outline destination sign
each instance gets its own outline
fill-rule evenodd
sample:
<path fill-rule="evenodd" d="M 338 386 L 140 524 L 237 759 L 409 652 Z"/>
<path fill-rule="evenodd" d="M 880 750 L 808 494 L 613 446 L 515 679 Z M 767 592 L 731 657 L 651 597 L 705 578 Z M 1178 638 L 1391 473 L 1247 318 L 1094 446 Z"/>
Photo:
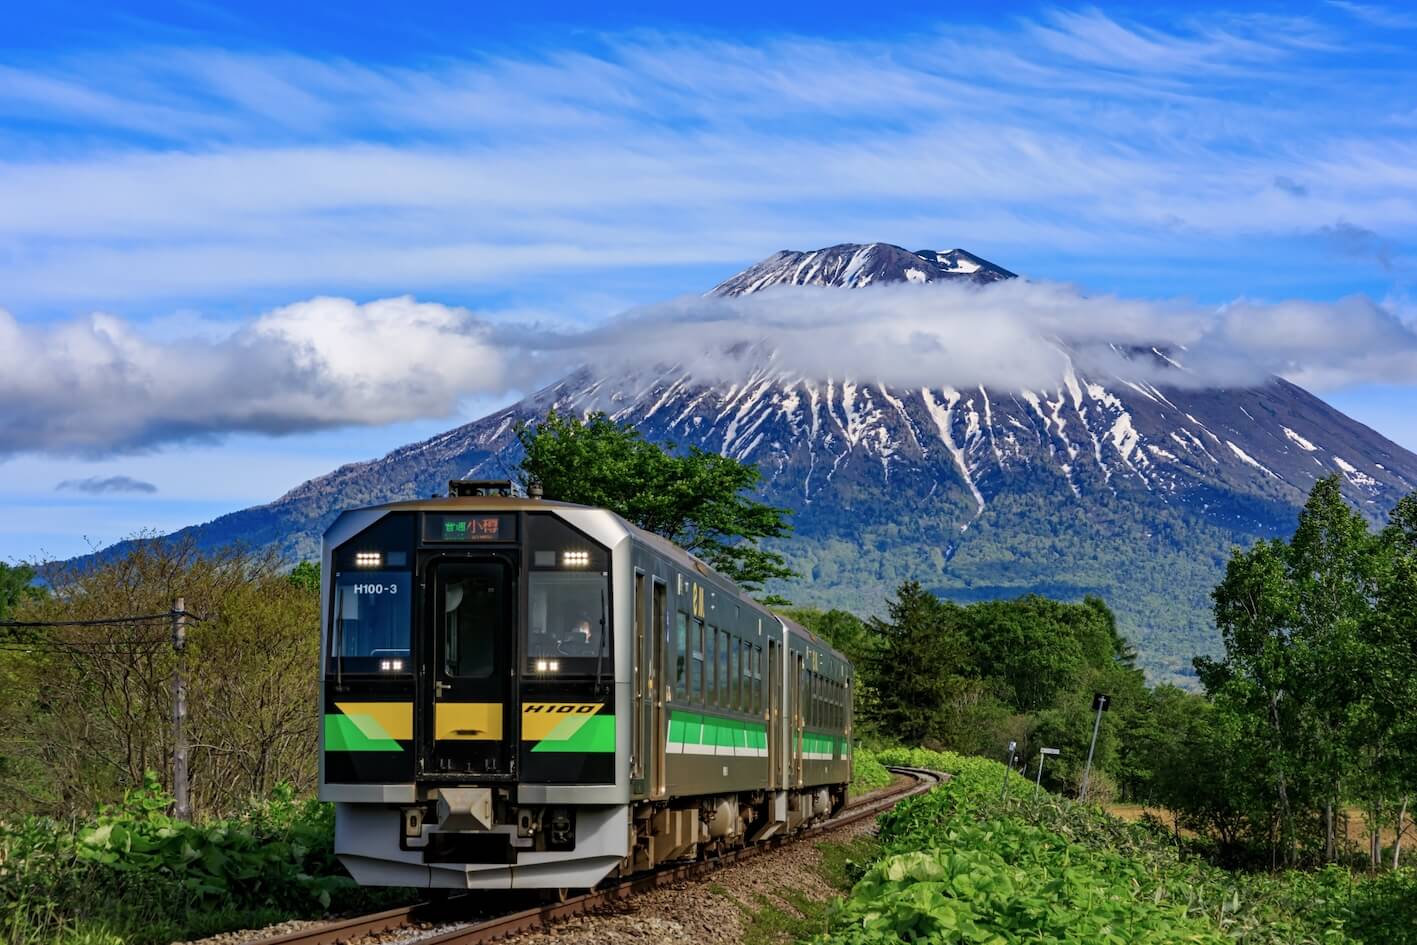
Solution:
<path fill-rule="evenodd" d="M 513 515 L 465 513 L 450 514 L 429 514 L 425 516 L 423 534 L 424 542 L 494 542 L 515 540 L 515 519 Z"/>

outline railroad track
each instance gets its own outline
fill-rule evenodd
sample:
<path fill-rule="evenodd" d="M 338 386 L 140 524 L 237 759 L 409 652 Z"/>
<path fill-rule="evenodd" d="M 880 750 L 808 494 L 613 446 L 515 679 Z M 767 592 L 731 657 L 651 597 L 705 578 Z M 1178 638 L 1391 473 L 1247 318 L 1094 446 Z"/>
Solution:
<path fill-rule="evenodd" d="M 597 910 L 610 903 L 636 896 L 657 888 L 693 880 L 771 850 L 825 833 L 878 814 L 904 799 L 924 792 L 949 777 L 933 770 L 891 766 L 893 772 L 915 777 L 915 783 L 848 806 L 837 816 L 795 834 L 747 847 L 710 859 L 669 866 L 607 885 L 568 899 L 485 919 L 458 918 L 453 909 L 465 903 L 462 896 L 443 904 L 424 903 L 331 922 L 271 938 L 253 940 L 252 945 L 345 945 L 370 935 L 408 929 L 427 923 L 458 926 L 417 938 L 417 945 L 478 945 L 512 934 L 546 927 L 567 918 Z"/>

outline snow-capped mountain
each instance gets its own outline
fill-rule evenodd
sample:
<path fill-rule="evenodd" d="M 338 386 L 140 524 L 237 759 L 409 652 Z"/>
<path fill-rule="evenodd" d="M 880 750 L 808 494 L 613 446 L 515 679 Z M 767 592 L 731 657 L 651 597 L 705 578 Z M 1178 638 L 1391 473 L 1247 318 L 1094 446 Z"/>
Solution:
<path fill-rule="evenodd" d="M 780 285 L 812 285 L 851 288 L 890 282 L 928 283 L 964 279 L 982 284 L 1014 277 L 1013 273 L 961 249 L 910 252 L 891 244 L 871 243 L 867 244 L 843 244 L 810 252 L 782 251 L 718 285 L 711 294 L 737 296 Z"/>
<path fill-rule="evenodd" d="M 203 544 L 277 545 L 293 557 L 314 555 L 322 529 L 341 508 L 442 493 L 448 479 L 511 477 L 519 457 L 514 428 L 554 407 L 563 411 L 603 410 L 640 428 L 648 438 L 722 452 L 759 465 L 769 501 L 793 509 L 794 535 L 782 547 L 804 580 L 781 590 L 799 602 L 876 612 L 901 580 L 911 578 L 959 600 L 1038 592 L 1066 598 L 1096 593 L 1110 604 L 1156 678 L 1185 674 L 1191 655 L 1214 644 L 1207 599 L 1232 546 L 1292 530 L 1299 505 L 1317 477 L 1342 475 L 1348 495 L 1375 521 L 1417 484 L 1417 457 L 1278 377 L 1260 387 L 1230 390 L 1160 388 L 1135 377 L 1091 377 L 1070 364 L 1050 389 L 956 389 L 946 377 L 927 387 L 899 388 L 842 379 L 805 379 L 762 367 L 736 384 L 705 384 L 683 369 L 654 369 L 635 376 L 598 377 L 582 371 L 492 415 L 373 461 L 349 465 L 302 485 L 272 504 L 229 515 L 196 529 Z M 1012 273 L 962 250 L 913 253 L 883 243 L 777 255 L 717 286 L 716 294 L 742 294 L 786 283 L 852 287 L 883 282 L 1011 278 Z"/>

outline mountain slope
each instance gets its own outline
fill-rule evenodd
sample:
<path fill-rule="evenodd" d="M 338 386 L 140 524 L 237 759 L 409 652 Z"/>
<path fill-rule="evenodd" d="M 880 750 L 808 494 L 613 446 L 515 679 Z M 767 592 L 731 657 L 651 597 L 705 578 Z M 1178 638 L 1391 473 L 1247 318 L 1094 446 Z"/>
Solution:
<path fill-rule="evenodd" d="M 322 529 L 341 508 L 442 493 L 449 478 L 511 478 L 518 458 L 515 426 L 555 408 L 571 411 L 602 409 L 639 427 L 651 440 L 695 445 L 759 464 L 769 501 L 794 509 L 795 535 L 781 546 L 804 580 L 781 590 L 799 602 L 877 611 L 900 581 L 911 577 L 955 599 L 970 600 L 1035 591 L 1065 598 L 1097 593 L 1112 605 L 1155 678 L 1185 674 L 1192 654 L 1215 645 L 1207 599 L 1232 546 L 1292 530 L 1299 505 L 1317 477 L 1339 473 L 1349 496 L 1375 521 L 1417 484 L 1417 457 L 1293 385 L 1276 378 L 1258 388 L 1220 391 L 1160 388 L 1132 377 L 1092 378 L 1069 365 L 1055 389 L 901 388 L 839 380 L 806 379 L 761 368 L 737 385 L 710 385 L 679 369 L 604 379 L 583 371 L 492 415 L 373 461 L 349 465 L 300 486 L 270 505 L 238 512 L 194 529 L 204 545 L 239 540 L 258 546 L 274 545 L 293 558 L 314 556 Z M 713 290 L 736 295 L 779 284 L 858 285 L 912 279 L 912 269 L 933 278 L 1008 278 L 1013 274 L 967 253 L 919 254 L 875 244 L 777 255 Z M 976 267 L 951 275 L 936 260 Z"/>
<path fill-rule="evenodd" d="M 711 294 L 737 296 L 780 285 L 812 285 L 859 289 L 867 285 L 892 282 L 928 283 L 953 280 L 966 280 L 986 284 L 1016 275 L 962 249 L 910 252 L 890 244 L 872 243 L 868 244 L 843 244 L 811 252 L 782 251 L 718 285 Z"/>

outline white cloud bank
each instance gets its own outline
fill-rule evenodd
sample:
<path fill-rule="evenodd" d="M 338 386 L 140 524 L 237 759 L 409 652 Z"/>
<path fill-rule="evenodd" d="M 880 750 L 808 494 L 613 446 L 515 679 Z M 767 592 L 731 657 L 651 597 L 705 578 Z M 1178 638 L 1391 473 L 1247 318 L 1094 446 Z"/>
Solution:
<path fill-rule="evenodd" d="M 0 455 L 35 453 L 97 456 L 242 431 L 275 434 L 453 416 L 463 398 L 522 390 L 553 381 L 583 363 L 612 380 L 656 365 L 682 364 L 706 381 L 730 381 L 766 358 L 787 374 L 896 384 L 1050 388 L 1060 383 L 1065 349 L 1079 369 L 1096 377 L 1116 373 L 1164 385 L 1229 386 L 1258 383 L 1275 373 L 1320 391 L 1363 382 L 1411 383 L 1417 380 L 1417 330 L 1384 306 L 1359 296 L 1332 303 L 1239 301 L 1219 308 L 1106 296 L 1089 298 L 1068 285 L 1012 280 L 992 285 L 883 286 L 849 291 L 813 288 L 779 289 L 739 298 L 685 297 L 636 309 L 587 330 L 564 330 L 526 321 L 490 320 L 465 309 L 395 297 L 363 304 L 322 296 L 267 312 L 218 340 L 159 341 L 121 319 L 103 314 L 51 326 L 25 326 L 0 310 Z M 1184 372 L 1126 352 L 1154 345 L 1180 351 Z"/>

